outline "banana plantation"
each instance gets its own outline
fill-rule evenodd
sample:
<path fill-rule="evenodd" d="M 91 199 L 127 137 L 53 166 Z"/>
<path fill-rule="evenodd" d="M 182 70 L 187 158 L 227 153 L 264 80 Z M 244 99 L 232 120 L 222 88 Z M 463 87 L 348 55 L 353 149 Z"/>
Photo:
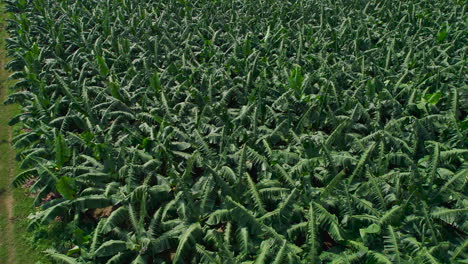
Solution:
<path fill-rule="evenodd" d="M 7 44 L 11 79 L 15 80 L 6 103 L 20 105 L 23 111 L 9 122 L 22 128 L 12 139 L 21 172 L 11 184 L 27 189 L 35 198 L 28 228 L 34 239 L 50 239 L 50 249 L 43 253 L 54 263 L 83 264 L 196 264 L 409 263 L 467 263 L 468 255 L 468 87 L 466 65 L 468 40 L 466 0 L 393 1 L 385 0 L 256 0 L 11 0 L 5 1 L 10 17 Z"/>

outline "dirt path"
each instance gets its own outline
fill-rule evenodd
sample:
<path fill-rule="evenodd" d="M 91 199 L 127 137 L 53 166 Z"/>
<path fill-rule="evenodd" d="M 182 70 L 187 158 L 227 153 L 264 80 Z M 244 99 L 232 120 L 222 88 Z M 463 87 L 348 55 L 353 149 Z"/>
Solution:
<path fill-rule="evenodd" d="M 10 184 L 5 184 L 3 193 L 0 196 L 0 200 L 2 203 L 3 211 L 5 214 L 6 221 L 4 229 L 1 233 L 2 244 L 6 246 L 7 252 L 7 258 L 5 264 L 16 264 L 16 248 L 14 245 L 14 209 L 13 211 L 14 203 L 14 199 Z M 1 136 L 2 144 L 6 145 L 2 150 L 6 149 L 1 155 L 6 155 L 0 160 L 5 164 L 2 164 L 3 170 L 1 173 L 0 177 L 4 177 L 1 182 L 10 183 L 14 176 L 14 153 L 11 146 L 12 130 L 10 126 L 6 123 L 7 119 L 11 116 L 10 107 L 2 105 L 0 107 L 0 113 L 2 116 L 0 124 L 0 130 L 2 130 Z M 5 54 L 3 50 L 0 50 L 0 103 L 2 103 L 6 97 L 7 91 L 7 86 L 5 82 L 6 73 L 4 69 L 4 64 Z"/>
<path fill-rule="evenodd" d="M 16 264 L 16 249 L 14 245 L 14 213 L 13 209 L 14 203 L 14 199 L 11 187 L 7 184 L 5 184 L 3 192 L 0 196 L 2 211 L 3 216 L 6 220 L 2 230 L 0 239 L 5 247 L 7 252 L 7 258 L 5 264 Z M 14 161 L 13 152 L 10 145 L 12 134 L 11 128 L 3 122 L 0 125 L 0 129 L 3 130 L 2 144 L 4 144 L 2 150 L 7 149 L 0 154 L 5 156 L 0 160 L 4 163 L 2 167 L 3 169 L 1 172 L 2 182 L 9 183 L 14 176 Z M 5 120 L 10 114 L 9 108 L 3 105 L 1 113 L 3 116 L 2 120 Z M 0 83 L 2 96 L 0 96 L 3 100 L 6 91 L 3 84 Z M 5 262 L 0 261 L 2 264 Z"/>
<path fill-rule="evenodd" d="M 12 139 L 12 129 L 7 123 L 9 118 L 11 118 L 11 106 L 5 106 L 3 103 L 8 93 L 8 83 L 7 85 L 8 72 L 4 69 L 7 59 L 3 44 L 4 44 L 3 39 L 6 37 L 4 21 L 5 17 L 3 6 L 0 9 L 0 35 L 2 43 L 0 47 L 0 131 L 0 143 L 3 144 L 0 155 L 3 156 L 0 160 L 3 164 L 0 164 L 0 177 L 3 177 L 0 180 L 3 190 L 0 194 L 0 212 L 5 223 L 0 233 L 0 241 L 7 253 L 7 260 L 0 260 L 0 263 L 5 264 L 15 264 L 17 255 L 15 244 L 14 227 L 15 223 L 14 206 L 14 198 L 12 188 L 9 184 L 13 178 L 15 173 L 15 167 L 14 152 L 11 145 Z"/>
<path fill-rule="evenodd" d="M 7 190 L 5 194 L 4 201 L 4 208 L 6 209 L 7 215 L 7 222 L 4 234 L 2 239 L 5 238 L 7 250 L 8 252 L 8 258 L 6 264 L 15 264 L 16 262 L 16 249 L 14 245 L 13 246 L 14 236 L 14 220 L 13 207 L 14 201 L 13 196 L 11 192 Z M 10 169 L 9 176 L 11 176 L 11 171 Z"/>
<path fill-rule="evenodd" d="M 14 198 L 11 190 L 7 190 L 5 200 L 5 206 L 7 214 L 7 219 L 8 219 L 6 227 L 5 234 L 8 239 L 9 243 L 7 242 L 8 253 L 8 257 L 7 264 L 12 264 L 16 263 L 16 248 L 13 244 L 14 238 L 14 213 L 13 208 L 14 202 Z M 9 167 L 8 168 L 8 172 L 7 177 L 10 182 L 14 176 L 14 162 L 13 151 L 10 145 L 10 148 L 7 154 L 8 158 L 7 157 Z M 12 142 L 12 132 L 11 127 L 8 127 L 8 138 L 9 138 L 8 142 Z"/>

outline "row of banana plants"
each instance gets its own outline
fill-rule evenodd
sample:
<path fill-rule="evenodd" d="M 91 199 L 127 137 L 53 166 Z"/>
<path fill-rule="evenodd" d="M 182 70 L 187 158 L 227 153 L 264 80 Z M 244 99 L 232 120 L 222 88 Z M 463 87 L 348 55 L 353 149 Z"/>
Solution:
<path fill-rule="evenodd" d="M 468 242 L 467 155 L 468 100 L 466 68 L 467 27 L 464 1 L 312 0 L 192 0 L 5 0 L 10 13 L 8 48 L 12 59 L 8 67 L 16 81 L 7 102 L 21 104 L 23 111 L 9 123 L 21 123 L 24 130 L 13 139 L 22 171 L 14 180 L 14 186 L 28 185 L 35 198 L 30 228 L 43 235 L 50 226 L 59 231 L 56 243 L 45 253 L 59 263 L 87 264 L 112 263 L 217 263 L 221 264 L 302 263 L 466 263 Z"/>

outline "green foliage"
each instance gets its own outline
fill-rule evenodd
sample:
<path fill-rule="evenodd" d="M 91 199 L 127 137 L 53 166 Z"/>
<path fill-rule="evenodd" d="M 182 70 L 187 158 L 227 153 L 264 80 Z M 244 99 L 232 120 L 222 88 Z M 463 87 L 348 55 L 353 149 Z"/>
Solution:
<path fill-rule="evenodd" d="M 31 228 L 38 232 L 57 220 L 65 227 L 55 250 L 46 253 L 58 262 L 73 263 L 454 263 L 466 260 L 467 168 L 467 96 L 465 66 L 466 34 L 465 7 L 448 1 L 271 1 L 190 1 L 168 0 L 77 1 L 13 0 L 6 4 L 12 14 L 8 47 L 13 60 L 7 65 L 17 81 L 7 102 L 20 104 L 24 111 L 10 122 L 23 125 L 23 132 L 13 139 L 23 171 L 13 182 L 16 187 L 31 181 L 38 211 L 31 216 Z"/>
<path fill-rule="evenodd" d="M 58 192 L 66 199 L 73 199 L 75 194 L 76 193 L 75 188 L 74 180 L 71 178 L 67 176 L 63 176 L 57 181 L 56 186 Z"/>

